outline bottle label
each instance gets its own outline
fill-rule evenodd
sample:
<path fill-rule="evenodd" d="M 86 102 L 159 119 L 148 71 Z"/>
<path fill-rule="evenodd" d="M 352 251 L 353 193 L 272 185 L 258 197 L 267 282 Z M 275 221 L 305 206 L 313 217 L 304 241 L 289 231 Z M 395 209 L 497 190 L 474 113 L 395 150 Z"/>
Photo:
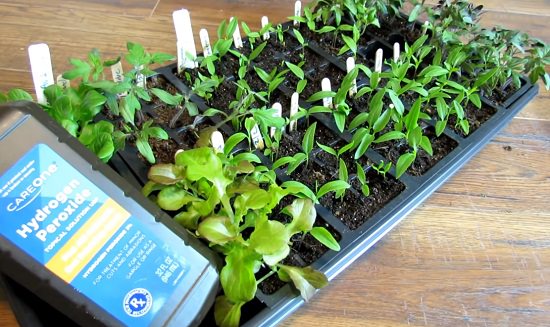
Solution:
<path fill-rule="evenodd" d="M 135 326 L 148 326 L 189 270 L 190 265 L 182 256 L 173 250 L 148 228 L 146 223 L 134 216 L 45 144 L 37 144 L 0 177 L 0 214 L 1 234 L 37 261 L 126 325 Z"/>

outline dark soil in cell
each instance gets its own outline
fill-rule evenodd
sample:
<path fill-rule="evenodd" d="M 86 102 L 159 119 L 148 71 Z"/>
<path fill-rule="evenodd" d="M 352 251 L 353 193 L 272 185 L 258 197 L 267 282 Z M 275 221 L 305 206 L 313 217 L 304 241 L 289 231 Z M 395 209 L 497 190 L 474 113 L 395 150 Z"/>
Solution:
<path fill-rule="evenodd" d="M 285 135 L 284 134 L 282 138 L 280 141 L 278 151 L 277 149 L 275 158 L 279 158 L 287 156 L 292 156 L 297 153 L 301 151 L 300 147 L 290 138 Z"/>
<path fill-rule="evenodd" d="M 434 127 L 429 127 L 424 129 L 424 135 L 430 139 L 433 151 L 433 156 L 431 156 L 419 147 L 416 159 L 410 167 L 408 168 L 407 173 L 416 176 L 422 175 L 426 172 L 449 153 L 457 146 L 457 142 L 444 134 L 436 138 Z M 401 155 L 411 150 L 406 140 L 396 140 L 371 145 L 371 147 L 395 164 Z"/>
<path fill-rule="evenodd" d="M 476 130 L 484 123 L 492 117 L 497 111 L 495 108 L 488 106 L 483 106 L 480 108 L 475 107 L 473 104 L 469 103 L 464 109 L 464 114 L 467 119 L 469 123 L 469 133 L 467 136 L 459 125 L 456 125 L 457 121 L 454 115 L 450 117 L 449 116 L 448 125 L 451 129 L 462 137 L 466 137 L 472 134 Z"/>
<path fill-rule="evenodd" d="M 310 161 L 307 165 L 305 162 L 296 170 L 290 175 L 290 179 L 298 181 L 309 187 L 314 192 L 320 187 L 329 181 L 334 180 L 334 176 L 337 176 L 337 171 L 332 170 L 315 162 L 310 158 Z"/>
<path fill-rule="evenodd" d="M 155 123 L 162 125 L 165 129 L 169 129 L 180 128 L 192 124 L 195 118 L 190 116 L 189 115 L 187 109 L 180 113 L 180 109 L 166 105 L 159 105 L 153 109 L 153 114 L 155 118 Z M 170 126 L 171 121 L 175 115 L 179 115 L 178 119 L 175 122 L 175 126 Z"/>
<path fill-rule="evenodd" d="M 214 91 L 213 96 L 209 100 L 208 105 L 213 108 L 220 110 L 228 114 L 232 112 L 229 110 L 229 105 L 235 98 L 237 90 L 237 86 L 233 80 L 226 80 Z"/>
<path fill-rule="evenodd" d="M 175 154 L 178 149 L 177 143 L 174 140 L 170 139 L 166 141 L 154 138 L 149 141 L 151 145 L 155 154 L 155 159 L 156 157 L 158 163 L 169 163 L 173 162 Z"/>

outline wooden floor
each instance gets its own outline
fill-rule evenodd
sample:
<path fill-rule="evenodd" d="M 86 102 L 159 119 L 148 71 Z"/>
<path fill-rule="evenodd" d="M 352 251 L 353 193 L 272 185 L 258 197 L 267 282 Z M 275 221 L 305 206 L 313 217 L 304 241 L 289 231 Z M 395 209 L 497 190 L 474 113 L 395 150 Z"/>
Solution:
<path fill-rule="evenodd" d="M 550 93 L 541 88 L 541 94 L 532 102 L 477 156 L 397 227 L 297 312 L 283 322 L 282 326 L 406 326 L 410 325 L 449 326 L 550 326 Z M 175 53 L 175 37 L 171 15 L 172 11 L 186 6 L 191 12 L 195 34 L 205 26 L 213 36 L 220 19 L 237 16 L 257 28 L 261 16 L 269 13 L 271 21 L 282 22 L 292 13 L 293 1 L 213 0 L 51 0 L 47 1 L 25 0 L 0 1 L 0 92 L 19 87 L 33 90 L 27 55 L 27 45 L 43 41 L 50 45 L 56 75 L 69 68 L 67 57 L 84 58 L 89 50 L 96 47 L 109 58 L 123 53 L 126 40 L 143 43 L 149 50 Z M 483 20 L 485 25 L 500 25 L 523 30 L 550 43 L 550 0 L 491 0 L 478 2 L 487 8 Z M 0 294 L 0 326 L 18 326 L 4 296 Z"/>

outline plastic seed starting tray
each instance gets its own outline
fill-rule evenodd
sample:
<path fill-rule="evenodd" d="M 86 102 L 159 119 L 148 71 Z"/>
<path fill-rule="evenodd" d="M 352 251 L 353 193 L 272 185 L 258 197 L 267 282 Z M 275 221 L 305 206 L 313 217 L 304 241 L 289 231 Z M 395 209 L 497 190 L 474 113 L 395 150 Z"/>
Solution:
<path fill-rule="evenodd" d="M 491 140 L 538 92 L 538 87 L 523 79 L 523 86 L 498 104 L 482 96 L 483 109 L 493 114 L 468 136 L 463 136 L 449 125 L 438 139 L 446 146 L 448 153 L 439 153 L 434 144 L 434 154 L 439 154 L 440 159 L 424 172 L 418 175 L 406 173 L 396 182 L 394 167 L 388 174 L 387 179 L 391 180 L 396 190 L 395 194 L 389 194 L 386 203 L 369 217 L 364 217 L 364 222 L 343 221 L 321 202 L 317 207 L 318 221 L 328 227 L 339 241 L 342 250 L 338 252 L 328 250 L 311 264 L 332 279 L 352 263 L 394 227 L 409 213 L 456 172 Z M 243 307 L 241 323 L 247 326 L 274 326 L 304 303 L 298 292 L 286 284 L 272 294 L 267 294 L 259 290 L 255 299 Z M 51 308 L 21 286 L 4 277 L 9 300 L 21 326 L 44 326 L 56 316 L 54 321 L 71 326 L 70 321 L 58 313 L 53 313 Z M 308 62 L 316 62 L 304 69 L 310 86 L 320 87 L 320 80 L 315 76 L 318 71 L 330 78 L 342 78 L 345 74 L 345 57 L 333 56 L 314 41 L 309 41 L 304 53 Z M 141 160 L 136 160 L 137 150 L 129 146 L 113 158 L 111 165 L 118 173 L 139 188 L 146 182 L 148 166 Z M 369 40 L 359 47 L 358 61 L 370 66 L 374 63 L 374 52 L 379 48 L 383 48 L 386 55 L 390 54 L 392 42 L 400 42 L 403 50 L 405 37 L 389 32 L 388 41 L 373 34 L 365 37 Z M 326 139 L 328 145 L 335 146 L 351 140 L 350 133 L 339 134 L 331 116 L 316 114 L 309 123 L 317 121 L 317 136 Z M 191 135 L 202 126 L 220 124 L 220 120 L 214 117 L 192 122 L 193 128 L 185 125 L 177 128 L 164 127 L 178 147 L 189 148 Z M 158 74 L 154 78 L 184 94 L 192 92 L 182 79 L 182 75 L 177 75 L 175 65 L 170 65 L 157 70 Z M 377 163 L 381 160 L 389 161 L 383 149 L 371 146 L 362 160 L 368 163 Z M 329 174 L 334 174 L 334 168 L 322 158 L 319 148 L 312 151 L 313 161 L 312 165 Z M 297 53 L 303 53 L 295 41 L 293 46 L 268 53 L 272 58 L 284 60 Z M 275 95 L 283 104 L 289 100 L 293 89 L 291 82 L 284 82 L 278 88 Z M 355 188 L 349 191 L 349 196 L 368 205 L 354 181 L 356 177 L 352 175 L 351 185 Z M 145 103 L 142 110 L 149 117 L 156 118 L 158 105 Z M 203 100 L 194 94 L 191 98 L 203 113 L 209 106 Z M 234 132 L 232 126 L 224 124 L 218 128 L 226 138 Z M 282 139 L 292 148 L 300 149 L 300 144 L 286 136 Z M 294 178 L 278 170 L 278 177 L 281 182 Z M 426 132 L 434 129 L 434 121 L 427 121 L 423 127 Z M 228 75 L 225 82 L 230 86 L 235 76 Z M 306 97 L 300 99 L 300 105 L 305 108 L 311 105 L 303 101 Z M 260 154 L 267 166 L 272 162 Z M 293 35 L 287 32 L 286 38 L 293 41 Z M 358 80 L 359 86 L 366 84 L 366 80 Z M 214 321 L 206 320 L 203 325 L 211 325 Z M 266 64 L 257 60 L 252 65 Z M 255 75 L 251 68 L 247 76 Z M 363 111 L 368 108 L 355 108 Z M 349 167 L 350 173 L 355 170 Z M 264 51 L 269 49 L 269 43 Z"/>

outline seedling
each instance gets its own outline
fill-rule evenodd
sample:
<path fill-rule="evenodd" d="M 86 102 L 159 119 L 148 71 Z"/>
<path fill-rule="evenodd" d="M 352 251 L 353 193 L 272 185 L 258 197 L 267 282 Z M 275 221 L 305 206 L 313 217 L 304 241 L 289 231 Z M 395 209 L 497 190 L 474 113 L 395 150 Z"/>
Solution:
<path fill-rule="evenodd" d="M 169 128 L 175 128 L 177 122 L 182 116 L 186 110 L 191 117 L 197 116 L 199 112 L 196 104 L 190 101 L 190 96 L 186 94 L 184 97 L 182 94 L 177 93 L 173 95 L 161 89 L 156 88 L 152 88 L 150 91 L 162 101 L 167 104 L 174 107 L 178 111 L 174 114 L 169 123 Z"/>
<path fill-rule="evenodd" d="M 378 165 L 371 165 L 371 168 L 375 170 L 378 174 L 382 175 L 385 180 L 386 178 L 386 174 L 388 173 L 392 166 L 392 162 L 384 163 L 383 159 L 382 161 L 381 159 Z"/>
<path fill-rule="evenodd" d="M 301 93 L 302 93 L 307 84 L 307 79 L 305 78 L 305 74 L 302 69 L 301 66 L 303 66 L 304 62 L 303 61 L 301 62 L 297 65 L 291 63 L 285 60 L 285 64 L 290 70 L 299 80 L 297 83 L 296 89 L 296 93 L 300 94 Z"/>
<path fill-rule="evenodd" d="M 361 186 L 361 191 L 364 196 L 367 197 L 370 195 L 370 189 L 367 181 L 365 172 L 362 166 L 358 163 L 356 163 L 356 173 L 357 179 L 359 182 Z"/>

